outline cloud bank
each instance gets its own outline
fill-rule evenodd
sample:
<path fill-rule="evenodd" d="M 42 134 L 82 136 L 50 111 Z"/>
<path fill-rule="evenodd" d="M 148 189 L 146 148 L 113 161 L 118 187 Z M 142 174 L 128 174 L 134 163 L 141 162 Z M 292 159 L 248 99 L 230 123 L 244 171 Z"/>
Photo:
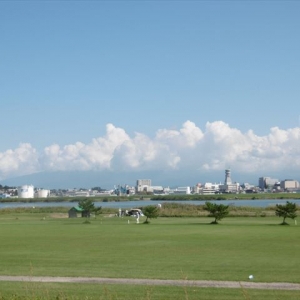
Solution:
<path fill-rule="evenodd" d="M 236 172 L 257 174 L 264 176 L 273 172 L 279 173 L 284 172 L 288 174 L 300 169 L 300 127 L 283 130 L 277 127 L 271 128 L 269 134 L 265 136 L 258 136 L 251 130 L 245 133 L 221 121 L 208 122 L 203 130 L 190 121 L 186 121 L 179 130 L 159 129 L 153 139 L 142 133 L 136 133 L 131 138 L 124 129 L 116 127 L 112 124 L 107 124 L 105 136 L 93 139 L 88 145 L 81 142 L 63 146 L 55 144 L 49 145 L 40 154 L 31 144 L 23 143 L 15 149 L 10 149 L 0 153 L 0 180 L 18 176 L 47 171 L 67 171 L 108 170 L 112 172 L 125 171 L 178 170 L 185 171 L 189 170 L 203 172 L 223 170 L 230 167 Z"/>

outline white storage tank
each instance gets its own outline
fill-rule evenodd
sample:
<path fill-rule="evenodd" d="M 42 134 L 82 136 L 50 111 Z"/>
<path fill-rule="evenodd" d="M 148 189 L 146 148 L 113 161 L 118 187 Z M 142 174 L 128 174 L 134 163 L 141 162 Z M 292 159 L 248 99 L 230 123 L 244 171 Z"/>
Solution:
<path fill-rule="evenodd" d="M 18 187 L 18 198 L 34 198 L 34 189 L 33 185 L 25 185 Z"/>
<path fill-rule="evenodd" d="M 50 190 L 43 189 L 39 189 L 37 192 L 36 197 L 39 198 L 47 198 L 49 196 L 50 192 Z"/>

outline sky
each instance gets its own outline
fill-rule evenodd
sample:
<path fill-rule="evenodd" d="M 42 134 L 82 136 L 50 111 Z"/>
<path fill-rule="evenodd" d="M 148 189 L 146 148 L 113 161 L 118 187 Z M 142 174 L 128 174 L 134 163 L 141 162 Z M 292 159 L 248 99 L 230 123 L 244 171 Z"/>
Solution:
<path fill-rule="evenodd" d="M 89 179 L 99 186 L 106 180 L 106 186 L 113 186 L 115 177 L 122 183 L 150 176 L 154 185 L 159 185 L 158 179 L 169 185 L 180 184 L 194 185 L 199 182 L 224 180 L 224 170 L 230 167 L 234 181 L 252 180 L 257 183 L 258 177 L 267 176 L 283 179 L 288 178 L 300 179 L 300 81 L 300 2 L 296 1 L 0 1 L 0 103 L 1 107 L 0 130 L 0 182 L 11 183 L 16 177 L 26 181 L 26 176 L 44 176 L 44 185 L 58 185 L 54 174 L 66 174 L 64 184 L 74 186 L 89 185 Z"/>

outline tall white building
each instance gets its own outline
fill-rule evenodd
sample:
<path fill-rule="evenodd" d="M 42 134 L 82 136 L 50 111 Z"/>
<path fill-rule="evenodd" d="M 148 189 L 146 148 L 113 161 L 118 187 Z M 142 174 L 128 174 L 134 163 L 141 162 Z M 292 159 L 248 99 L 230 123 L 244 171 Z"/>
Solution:
<path fill-rule="evenodd" d="M 147 192 L 152 191 L 151 184 L 151 179 L 139 179 L 138 181 L 137 179 L 136 187 L 136 191 L 139 192 Z"/>
<path fill-rule="evenodd" d="M 231 175 L 231 171 L 230 169 L 226 169 L 225 172 L 225 180 L 224 184 L 227 185 L 228 185 L 232 184 Z"/>
<path fill-rule="evenodd" d="M 225 172 L 225 178 L 224 185 L 221 185 L 219 190 L 225 193 L 238 193 L 240 189 L 240 187 L 239 183 L 233 183 L 231 179 L 231 171 L 230 169 L 226 169 Z"/>

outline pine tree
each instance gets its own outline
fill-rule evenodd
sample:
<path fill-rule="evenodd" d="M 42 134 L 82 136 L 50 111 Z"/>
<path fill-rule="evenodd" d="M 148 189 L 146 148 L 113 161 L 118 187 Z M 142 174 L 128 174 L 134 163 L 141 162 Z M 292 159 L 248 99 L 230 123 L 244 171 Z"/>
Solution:
<path fill-rule="evenodd" d="M 276 205 L 276 210 L 275 212 L 276 216 L 281 217 L 283 217 L 283 221 L 282 221 L 281 225 L 287 225 L 289 224 L 285 221 L 287 217 L 288 218 L 295 219 L 297 216 L 296 212 L 297 210 L 296 203 L 294 203 L 287 201 L 287 202 L 285 205 L 279 204 Z"/>
<path fill-rule="evenodd" d="M 159 210 L 158 207 L 157 207 L 153 205 L 148 205 L 150 206 L 145 206 L 143 209 L 143 213 L 146 217 L 146 221 L 145 219 L 144 223 L 151 223 L 147 220 L 150 219 L 157 218 L 159 214 Z"/>
<path fill-rule="evenodd" d="M 209 213 L 208 217 L 213 217 L 216 219 L 212 222 L 210 223 L 214 224 L 218 224 L 218 222 L 229 214 L 228 207 L 230 207 L 222 204 L 218 204 L 209 202 L 205 202 L 204 210 L 208 211 Z"/>

